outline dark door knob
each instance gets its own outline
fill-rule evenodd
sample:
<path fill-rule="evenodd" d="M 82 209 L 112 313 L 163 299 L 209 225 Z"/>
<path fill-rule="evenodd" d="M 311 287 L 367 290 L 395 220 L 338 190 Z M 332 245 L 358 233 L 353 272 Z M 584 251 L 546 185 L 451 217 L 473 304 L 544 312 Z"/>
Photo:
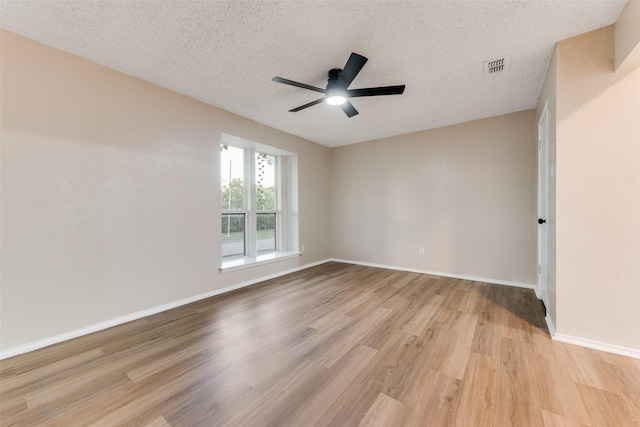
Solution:
<path fill-rule="evenodd" d="M 538 224 L 542 224 L 546 223 L 546 220 L 542 219 L 538 219 Z"/>

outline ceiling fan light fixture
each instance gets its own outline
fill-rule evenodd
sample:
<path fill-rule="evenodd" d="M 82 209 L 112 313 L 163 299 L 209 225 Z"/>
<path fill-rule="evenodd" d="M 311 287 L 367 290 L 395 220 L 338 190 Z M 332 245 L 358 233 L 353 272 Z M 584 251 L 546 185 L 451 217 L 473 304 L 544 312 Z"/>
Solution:
<path fill-rule="evenodd" d="M 346 94 L 345 92 L 338 89 L 332 89 L 327 92 L 326 102 L 331 105 L 341 105 L 345 103 L 346 101 Z"/>
<path fill-rule="evenodd" d="M 346 98 L 338 95 L 339 96 L 332 96 L 327 98 L 326 102 L 331 105 L 340 105 L 345 103 L 346 102 Z"/>

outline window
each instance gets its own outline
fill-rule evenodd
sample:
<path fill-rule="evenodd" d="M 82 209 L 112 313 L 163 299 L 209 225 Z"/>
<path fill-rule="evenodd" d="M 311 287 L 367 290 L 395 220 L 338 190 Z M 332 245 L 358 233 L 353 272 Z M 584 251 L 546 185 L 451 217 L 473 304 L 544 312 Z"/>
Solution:
<path fill-rule="evenodd" d="M 296 154 L 262 144 L 223 134 L 221 148 L 221 211 L 222 270 L 241 268 L 249 265 L 298 255 L 297 246 L 297 160 Z"/>

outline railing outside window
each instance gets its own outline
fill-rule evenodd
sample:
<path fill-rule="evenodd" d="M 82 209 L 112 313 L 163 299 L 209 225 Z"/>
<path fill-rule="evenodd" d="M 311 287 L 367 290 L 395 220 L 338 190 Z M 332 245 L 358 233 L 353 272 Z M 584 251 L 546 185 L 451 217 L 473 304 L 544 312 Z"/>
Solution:
<path fill-rule="evenodd" d="M 240 256 L 244 256 L 246 252 L 245 249 L 245 213 L 222 213 L 222 257 L 224 258 Z"/>

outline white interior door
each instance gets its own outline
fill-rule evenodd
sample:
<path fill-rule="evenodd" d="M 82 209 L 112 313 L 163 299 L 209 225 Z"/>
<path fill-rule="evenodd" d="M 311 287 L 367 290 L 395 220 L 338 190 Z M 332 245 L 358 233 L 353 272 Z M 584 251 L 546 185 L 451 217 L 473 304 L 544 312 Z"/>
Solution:
<path fill-rule="evenodd" d="M 538 124 L 538 268 L 537 295 L 544 303 L 548 308 L 547 287 L 547 258 L 548 226 L 547 222 L 548 214 L 548 188 L 549 172 L 548 110 L 548 102 L 546 102 Z"/>

